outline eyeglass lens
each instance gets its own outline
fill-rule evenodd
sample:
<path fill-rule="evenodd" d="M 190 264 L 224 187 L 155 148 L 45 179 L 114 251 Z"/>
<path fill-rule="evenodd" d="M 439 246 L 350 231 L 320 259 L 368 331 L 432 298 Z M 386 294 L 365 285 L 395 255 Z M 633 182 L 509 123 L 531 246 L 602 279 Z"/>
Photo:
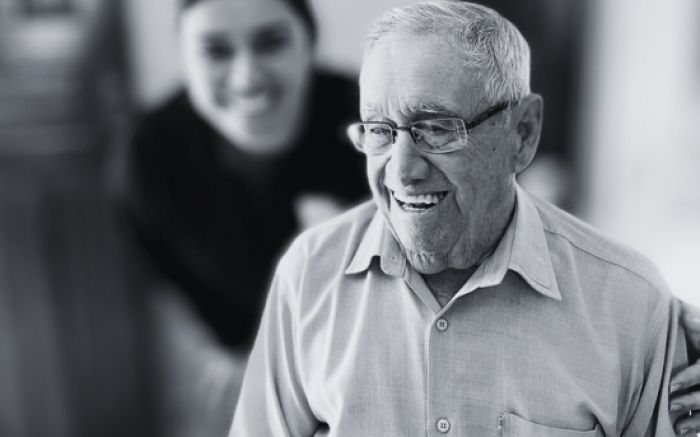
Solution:
<path fill-rule="evenodd" d="M 422 147 L 428 146 L 431 151 L 439 151 L 457 144 L 462 144 L 466 141 L 467 133 L 462 121 L 458 119 L 435 119 L 415 122 L 410 125 L 412 137 Z M 359 130 L 358 140 L 364 150 L 376 152 L 394 143 L 394 128 L 388 124 L 363 123 L 358 126 Z"/>

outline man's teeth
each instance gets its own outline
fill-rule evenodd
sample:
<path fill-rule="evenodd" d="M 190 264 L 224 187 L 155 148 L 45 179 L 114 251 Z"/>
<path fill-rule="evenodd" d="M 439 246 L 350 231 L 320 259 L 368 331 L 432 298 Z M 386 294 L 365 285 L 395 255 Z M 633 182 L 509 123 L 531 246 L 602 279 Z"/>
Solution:
<path fill-rule="evenodd" d="M 445 196 L 447 192 L 439 192 L 426 194 L 416 195 L 404 195 L 393 192 L 394 198 L 404 206 L 405 205 L 411 207 L 423 208 L 433 206 L 439 203 Z"/>

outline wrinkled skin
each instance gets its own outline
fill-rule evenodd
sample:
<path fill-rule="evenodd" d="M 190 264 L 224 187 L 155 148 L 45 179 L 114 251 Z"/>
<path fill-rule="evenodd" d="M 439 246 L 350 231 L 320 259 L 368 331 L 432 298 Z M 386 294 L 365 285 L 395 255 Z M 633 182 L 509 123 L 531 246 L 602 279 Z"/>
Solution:
<path fill-rule="evenodd" d="M 431 154 L 418 151 L 409 132 L 400 131 L 390 151 L 381 155 L 368 155 L 367 163 L 369 183 L 376 204 L 385 217 L 412 267 L 422 274 L 435 293 L 436 284 L 452 289 L 463 284 L 471 268 L 479 264 L 495 247 L 512 216 L 515 200 L 515 175 L 527 167 L 535 154 L 541 127 L 542 99 L 533 94 L 523 98 L 518 104 L 476 127 L 470 132 L 467 147 L 445 154 Z M 444 117 L 457 117 L 469 120 L 488 109 L 490 105 L 484 95 L 484 85 L 472 67 L 466 65 L 460 52 L 448 45 L 438 34 L 421 38 L 397 35 L 377 43 L 366 56 L 361 73 L 361 116 L 364 121 L 387 121 L 401 126 L 415 120 Z M 440 196 L 437 206 L 422 211 L 408 210 L 399 202 L 408 196 Z M 453 74 L 461 70 L 465 74 Z"/>

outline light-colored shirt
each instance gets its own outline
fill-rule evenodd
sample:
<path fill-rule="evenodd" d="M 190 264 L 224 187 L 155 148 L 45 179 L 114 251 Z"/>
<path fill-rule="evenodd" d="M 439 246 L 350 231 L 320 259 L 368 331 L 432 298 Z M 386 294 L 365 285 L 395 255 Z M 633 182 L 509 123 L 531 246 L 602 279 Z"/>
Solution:
<path fill-rule="evenodd" d="M 370 202 L 302 234 L 280 261 L 248 366 L 230 437 L 275 436 L 387 437 L 396 436 L 534 436 L 538 437 L 625 436 L 675 436 L 668 413 L 668 381 L 674 365 L 683 363 L 685 351 L 676 327 L 678 308 L 654 267 L 638 254 L 604 237 L 580 221 L 518 188 L 514 217 L 494 252 L 486 259 L 447 305 L 441 307 L 421 277 L 407 262 L 384 219 Z"/>

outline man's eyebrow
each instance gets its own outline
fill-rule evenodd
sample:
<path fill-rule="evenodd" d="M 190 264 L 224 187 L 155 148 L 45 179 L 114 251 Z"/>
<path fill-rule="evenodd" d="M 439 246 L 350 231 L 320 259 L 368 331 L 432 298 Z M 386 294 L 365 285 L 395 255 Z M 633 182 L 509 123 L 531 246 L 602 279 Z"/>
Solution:
<path fill-rule="evenodd" d="M 458 114 L 453 110 L 439 103 L 435 103 L 421 102 L 422 103 L 408 105 L 409 112 L 420 113 L 432 113 L 446 115 L 458 116 Z"/>

